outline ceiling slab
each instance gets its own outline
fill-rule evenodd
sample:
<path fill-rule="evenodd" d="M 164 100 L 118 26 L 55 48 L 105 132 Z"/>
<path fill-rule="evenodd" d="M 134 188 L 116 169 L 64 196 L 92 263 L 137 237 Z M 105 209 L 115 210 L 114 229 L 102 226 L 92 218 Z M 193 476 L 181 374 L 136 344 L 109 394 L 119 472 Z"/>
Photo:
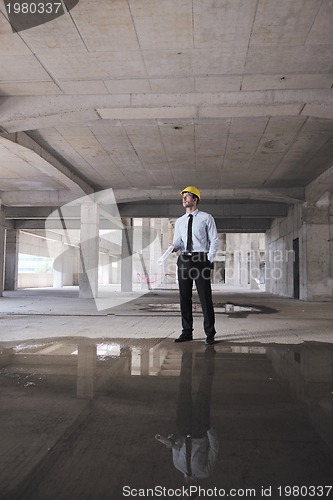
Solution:
<path fill-rule="evenodd" d="M 43 206 L 52 200 L 52 207 L 86 193 L 112 188 L 120 201 L 144 202 L 149 199 L 161 203 L 176 197 L 184 185 L 197 184 L 207 200 L 239 201 L 246 209 L 245 199 L 276 202 L 284 204 L 303 202 L 307 195 L 322 197 L 331 186 L 333 158 L 333 3 L 328 0 L 161 0 L 157 8 L 154 0 L 100 1 L 80 0 L 71 10 L 51 21 L 14 33 L 8 21 L 4 4 L 0 1 L 0 129 L 8 147 L 0 149 L 0 201 L 9 206 Z M 310 189 L 310 184 L 326 175 L 325 181 Z M 26 139 L 19 145 L 26 150 L 17 153 L 18 137 Z M 238 224 L 245 219 L 240 212 Z"/>

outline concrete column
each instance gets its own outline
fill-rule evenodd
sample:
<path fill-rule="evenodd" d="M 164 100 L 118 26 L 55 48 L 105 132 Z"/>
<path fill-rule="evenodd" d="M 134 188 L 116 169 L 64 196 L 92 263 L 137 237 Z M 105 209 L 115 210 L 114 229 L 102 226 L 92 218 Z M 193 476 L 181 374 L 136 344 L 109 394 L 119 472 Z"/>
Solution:
<path fill-rule="evenodd" d="M 155 373 L 159 373 L 161 368 L 161 350 L 159 345 L 158 344 L 158 348 L 153 348 L 152 351 L 152 368 L 154 372 Z"/>
<path fill-rule="evenodd" d="M 109 283 L 113 284 L 121 282 L 120 281 L 119 270 L 120 264 L 119 259 L 113 256 L 109 256 Z"/>
<path fill-rule="evenodd" d="M 151 247 L 150 263 L 151 262 L 150 268 L 151 280 L 153 285 L 157 285 L 156 284 L 160 276 L 161 270 L 161 266 L 157 262 L 161 254 L 161 241 L 163 228 L 162 225 L 162 219 L 158 218 L 154 218 L 151 222 L 151 224 L 153 231 L 152 237 L 157 239 L 154 239 L 155 243 Z"/>
<path fill-rule="evenodd" d="M 240 278 L 239 284 L 243 287 L 247 287 L 249 283 L 249 263 L 248 256 L 250 248 L 249 241 L 249 235 L 245 234 L 241 234 L 239 239 L 240 243 L 239 247 L 240 253 L 239 252 L 240 258 L 240 269 L 239 280 Z"/>
<path fill-rule="evenodd" d="M 78 253 L 76 248 L 64 244 L 59 242 L 58 247 L 60 253 L 54 263 L 53 270 L 53 287 L 60 288 L 64 286 L 72 286 L 77 283 L 78 265 Z"/>
<path fill-rule="evenodd" d="M 69 247 L 66 253 L 66 257 L 64 265 L 64 278 L 63 282 L 64 286 L 72 286 L 77 284 L 78 267 L 79 261 L 79 253 L 77 247 Z"/>
<path fill-rule="evenodd" d="M 3 294 L 4 286 L 4 272 L 5 252 L 5 217 L 4 208 L 1 203 L 1 199 L 0 201 L 0 298 Z"/>
<path fill-rule="evenodd" d="M 226 250 L 225 273 L 225 283 L 231 285 L 235 284 L 235 265 L 234 242 L 234 235 L 232 234 L 227 234 L 226 237 Z"/>
<path fill-rule="evenodd" d="M 97 351 L 96 344 L 93 344 L 88 341 L 84 341 L 78 345 L 77 383 L 77 397 L 87 399 L 93 399 L 94 395 L 95 385 L 95 377 L 96 365 Z"/>
<path fill-rule="evenodd" d="M 149 361 L 150 359 L 149 350 L 142 350 L 141 353 L 141 375 L 149 375 Z"/>
<path fill-rule="evenodd" d="M 18 265 L 19 243 L 19 231 L 15 229 L 6 229 L 5 265 L 5 275 L 4 290 L 16 290 L 18 282 Z"/>
<path fill-rule="evenodd" d="M 240 281 L 240 234 L 228 234 L 229 246 L 229 252 L 230 258 L 228 272 L 228 284 L 238 286 Z"/>
<path fill-rule="evenodd" d="M 330 236 L 332 233 L 330 211 L 333 211 L 332 204 L 330 206 L 318 207 L 309 206 L 304 208 L 303 216 L 304 224 L 302 229 L 303 245 L 303 262 L 301 266 L 302 275 L 300 291 L 300 298 L 313 301 L 333 301 L 333 273 L 332 250 L 332 244 Z"/>
<path fill-rule="evenodd" d="M 141 260 L 142 268 L 141 272 L 143 276 L 146 276 L 147 282 L 142 282 L 143 288 L 151 289 L 150 281 L 151 271 L 151 250 L 150 245 L 151 241 L 151 229 L 150 218 L 142 218 L 142 258 Z"/>
<path fill-rule="evenodd" d="M 122 220 L 124 228 L 122 232 L 122 244 L 121 267 L 121 292 L 132 292 L 132 282 L 133 264 L 132 260 L 133 246 L 133 220 L 130 218 L 124 218 Z"/>
<path fill-rule="evenodd" d="M 130 347 L 126 346 L 122 346 L 120 349 L 120 359 L 123 359 L 124 361 L 122 373 L 124 375 L 131 375 L 132 359 L 132 351 Z"/>
<path fill-rule="evenodd" d="M 163 254 L 167 249 L 170 243 L 172 242 L 173 238 L 170 233 L 170 228 L 171 226 L 168 219 L 161 219 L 161 254 Z M 164 261 L 162 265 L 159 266 L 159 278 L 164 285 L 167 285 L 168 281 L 168 274 L 175 274 L 171 267 L 173 262 L 170 257 Z"/>
<path fill-rule="evenodd" d="M 259 238 L 259 234 L 250 234 L 250 243 L 251 247 L 250 252 L 250 289 L 260 289 L 260 255 Z"/>
<path fill-rule="evenodd" d="M 59 242 L 57 245 L 58 249 L 59 247 L 61 252 L 54 263 L 53 270 L 53 287 L 56 288 L 62 288 L 64 284 L 64 258 L 65 260 L 64 253 L 66 252 L 67 248 L 64 244 Z"/>
<path fill-rule="evenodd" d="M 333 207 L 331 195 L 315 202 L 307 202 L 302 205 L 295 205 L 289 208 L 287 217 L 274 220 L 271 229 L 266 232 L 266 291 L 272 293 L 290 297 L 294 297 L 294 273 L 299 274 L 299 296 L 300 300 L 323 301 L 333 301 L 333 270 L 332 239 Z M 295 257 L 293 243 L 295 239 L 299 239 L 299 262 Z"/>
<path fill-rule="evenodd" d="M 98 290 L 98 273 L 99 251 L 99 212 L 98 205 L 92 202 L 90 203 L 81 204 L 81 213 L 80 250 L 81 270 L 79 282 L 79 298 L 93 298 L 97 296 Z"/>
<path fill-rule="evenodd" d="M 215 260 L 214 265 L 212 276 L 212 283 L 220 283 L 225 282 L 225 269 L 226 261 L 225 263 L 226 257 L 226 235 L 222 233 L 218 233 L 218 248 Z"/>
<path fill-rule="evenodd" d="M 99 281 L 102 285 L 106 285 L 110 283 L 109 275 L 110 259 L 108 253 L 100 253 L 100 262 L 99 277 Z"/>

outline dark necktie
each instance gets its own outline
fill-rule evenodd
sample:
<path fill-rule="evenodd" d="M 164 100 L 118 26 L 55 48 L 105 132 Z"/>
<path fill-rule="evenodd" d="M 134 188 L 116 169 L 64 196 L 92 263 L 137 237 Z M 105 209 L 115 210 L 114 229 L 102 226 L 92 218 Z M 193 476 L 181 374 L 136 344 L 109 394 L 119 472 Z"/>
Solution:
<path fill-rule="evenodd" d="M 190 477 L 192 476 L 191 457 L 192 459 L 192 444 L 191 437 L 189 434 L 185 439 L 186 460 L 187 475 Z"/>
<path fill-rule="evenodd" d="M 193 216 L 191 213 L 188 218 L 188 224 L 187 241 L 186 252 L 192 252 L 192 232 Z"/>

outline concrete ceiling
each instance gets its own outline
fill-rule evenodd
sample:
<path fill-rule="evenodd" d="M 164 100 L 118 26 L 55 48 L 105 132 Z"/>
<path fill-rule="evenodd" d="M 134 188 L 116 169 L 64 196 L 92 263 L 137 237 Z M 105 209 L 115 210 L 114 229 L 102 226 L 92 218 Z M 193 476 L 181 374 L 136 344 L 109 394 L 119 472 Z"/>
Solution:
<path fill-rule="evenodd" d="M 56 19 L 13 33 L 4 4 L 0 1 L 0 71 L 1 77 L 0 128 L 0 196 L 5 207 L 58 206 L 85 194 L 113 187 L 117 200 L 127 205 L 124 213 L 134 215 L 145 200 L 153 200 L 151 215 L 162 213 L 155 204 L 177 203 L 179 189 L 195 183 L 203 192 L 203 200 L 224 205 L 219 218 L 225 217 L 225 204 L 241 202 L 244 213 L 232 212 L 236 229 L 248 212 L 249 203 L 264 202 L 262 213 L 267 209 L 267 202 L 291 203 L 304 201 L 307 187 L 320 176 L 326 176 L 316 197 L 333 188 L 333 0 L 158 0 L 111 0 L 63 2 L 70 8 Z M 170 208 L 168 215 L 175 216 L 175 211 Z"/>

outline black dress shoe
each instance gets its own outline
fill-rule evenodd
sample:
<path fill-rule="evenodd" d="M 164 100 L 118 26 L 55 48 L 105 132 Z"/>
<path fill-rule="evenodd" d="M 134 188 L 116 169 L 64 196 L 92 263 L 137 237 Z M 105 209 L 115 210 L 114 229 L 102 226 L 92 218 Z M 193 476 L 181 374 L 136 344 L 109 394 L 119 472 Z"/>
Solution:
<path fill-rule="evenodd" d="M 215 344 L 215 342 L 214 337 L 207 337 L 205 341 L 205 345 L 211 345 Z"/>
<path fill-rule="evenodd" d="M 184 342 L 193 340 L 193 337 L 191 336 L 186 335 L 182 334 L 179 337 L 174 340 L 174 342 Z"/>

